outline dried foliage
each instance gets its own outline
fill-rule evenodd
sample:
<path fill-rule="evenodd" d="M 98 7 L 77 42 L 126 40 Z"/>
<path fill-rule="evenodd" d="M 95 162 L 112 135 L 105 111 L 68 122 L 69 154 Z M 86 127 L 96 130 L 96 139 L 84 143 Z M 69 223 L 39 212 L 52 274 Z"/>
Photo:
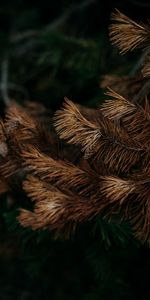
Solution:
<path fill-rule="evenodd" d="M 147 55 L 145 59 L 145 63 L 142 71 L 144 77 L 150 77 L 150 55 Z"/>
<path fill-rule="evenodd" d="M 17 103 L 12 103 L 7 109 L 5 118 L 0 124 L 0 153 L 1 157 L 0 166 L 1 175 L 0 180 L 0 193 L 13 191 L 17 183 L 17 191 L 23 189 L 28 198 L 32 200 L 31 209 L 25 207 L 19 209 L 18 220 L 23 227 L 30 227 L 34 230 L 49 228 L 58 236 L 62 233 L 67 237 L 75 230 L 77 224 L 93 218 L 100 214 L 104 218 L 118 222 L 122 220 L 129 221 L 132 226 L 136 236 L 141 240 L 150 244 L 150 144 L 150 106 L 147 97 L 142 105 L 123 95 L 115 89 L 109 88 L 106 93 L 108 97 L 98 110 L 88 109 L 74 103 L 66 98 L 62 109 L 56 112 L 53 119 L 54 129 L 52 125 L 52 119 L 48 118 L 46 110 L 37 104 L 26 103 L 24 107 L 20 107 Z M 144 47 L 149 40 L 150 34 L 149 26 L 138 24 L 117 11 L 112 17 L 118 23 L 111 26 L 111 40 L 120 47 L 121 52 L 132 50 L 137 46 Z M 139 83 L 135 78 L 130 82 L 129 77 L 124 83 L 116 77 L 114 81 L 109 78 L 106 80 L 117 86 L 121 83 L 122 89 L 126 90 L 127 86 L 131 88 L 130 97 L 134 94 L 134 84 L 137 82 L 139 91 L 143 83 L 141 77 Z"/>
<path fill-rule="evenodd" d="M 143 240 L 149 240 L 149 169 L 149 141 L 148 132 L 150 109 L 146 101 L 145 109 L 131 102 L 110 89 L 107 93 L 110 99 L 105 101 L 103 105 L 97 112 L 95 120 L 83 115 L 84 111 L 82 107 L 82 114 L 75 104 L 66 99 L 62 110 L 56 112 L 54 119 L 56 132 L 69 143 L 79 145 L 85 154 L 83 158 L 79 147 L 76 163 L 70 161 L 71 148 L 67 150 L 64 157 L 59 150 L 58 140 L 52 131 L 47 132 L 47 123 L 37 122 L 35 118 L 30 116 L 26 109 L 14 104 L 9 108 L 4 121 L 1 125 L 1 140 L 7 150 L 2 156 L 0 169 L 2 174 L 1 193 L 5 192 L 9 186 L 9 194 L 14 187 L 13 179 L 14 175 L 19 181 L 23 181 L 22 188 L 33 202 L 33 211 L 21 208 L 18 220 L 24 226 L 30 226 L 33 230 L 49 228 L 55 231 L 56 236 L 63 232 L 66 237 L 73 231 L 78 223 L 89 220 L 100 213 L 109 220 L 115 220 L 120 215 L 122 219 L 131 221 L 136 235 Z M 46 138 L 43 140 L 43 131 Z"/>
<path fill-rule="evenodd" d="M 144 66 L 142 70 L 143 77 L 149 77 L 150 73 L 149 59 L 150 49 L 150 23 L 145 24 L 140 22 L 136 22 L 131 19 L 116 9 L 116 13 L 112 13 L 112 18 L 113 24 L 109 26 L 109 31 L 110 39 L 113 44 L 117 46 L 120 51 L 120 53 L 124 54 L 129 51 L 131 51 L 137 48 L 141 48 L 144 52 L 143 56 L 145 59 Z M 139 97 L 147 95 L 150 91 L 146 83 L 144 84 L 144 80 L 138 76 L 130 76 L 125 78 L 119 79 L 115 78 L 110 80 L 110 76 L 103 79 L 102 86 L 106 86 L 107 82 L 110 82 L 111 86 L 116 86 L 115 90 L 121 92 L 126 95 L 133 95 L 133 98 L 139 101 Z M 145 85 L 144 86 L 142 92 L 138 98 L 134 97 L 134 93 L 138 92 L 138 88 L 143 86 L 141 85 Z M 122 80 L 125 80 L 125 84 L 122 84 Z M 126 91 L 126 88 L 129 89 L 129 92 Z M 133 80 L 133 85 L 132 83 Z"/>
<path fill-rule="evenodd" d="M 126 16 L 118 10 L 116 10 L 116 12 L 112 14 L 112 19 L 115 23 L 110 26 L 110 40 L 111 40 L 113 44 L 117 45 L 117 46 L 122 54 L 128 52 L 129 50 L 133 50 L 136 48 L 148 48 L 149 50 L 150 40 L 150 25 L 148 24 L 138 23 Z"/>
<path fill-rule="evenodd" d="M 108 75 L 102 76 L 100 83 L 100 87 L 105 89 L 108 87 L 112 88 L 114 91 L 120 94 L 126 98 L 131 99 L 133 103 L 135 100 L 136 95 L 138 95 L 143 85 L 145 84 L 146 80 L 147 79 L 143 78 L 142 74 L 137 74 L 133 76 L 124 76 Z M 144 68 L 143 69 L 144 71 Z"/>

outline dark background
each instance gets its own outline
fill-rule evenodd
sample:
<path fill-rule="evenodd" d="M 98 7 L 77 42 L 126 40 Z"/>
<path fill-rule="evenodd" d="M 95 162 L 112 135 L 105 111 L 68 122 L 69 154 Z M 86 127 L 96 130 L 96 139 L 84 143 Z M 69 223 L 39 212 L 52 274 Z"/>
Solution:
<path fill-rule="evenodd" d="M 33 1 L 14 0 L 0 2 L 0 82 L 1 88 L 0 99 L 1 115 L 3 115 L 6 105 L 2 90 L 3 79 L 6 75 L 7 89 L 9 97 L 22 103 L 26 100 L 37 101 L 44 104 L 48 109 L 55 111 L 62 103 L 65 95 L 74 101 L 88 106 L 95 107 L 104 99 L 103 92 L 99 87 L 101 76 L 105 74 L 117 74 L 121 75 L 130 73 L 140 54 L 138 53 L 120 56 L 117 50 L 110 44 L 108 36 L 108 27 L 110 23 L 110 14 L 116 8 L 136 20 L 144 21 L 149 17 L 150 9 L 150 1 L 129 0 L 125 1 L 85 1 Z M 49 231 L 34 232 L 20 228 L 16 221 L 16 210 L 8 205 L 10 200 L 2 196 L 0 208 L 1 212 L 0 223 L 0 300 L 32 300 L 36 299 L 73 300 L 97 300 L 149 299 L 150 252 L 146 245 L 142 245 L 135 241 L 130 230 L 126 224 L 118 225 L 108 224 L 98 219 L 78 227 L 76 234 L 68 241 L 61 240 L 55 241 Z"/>

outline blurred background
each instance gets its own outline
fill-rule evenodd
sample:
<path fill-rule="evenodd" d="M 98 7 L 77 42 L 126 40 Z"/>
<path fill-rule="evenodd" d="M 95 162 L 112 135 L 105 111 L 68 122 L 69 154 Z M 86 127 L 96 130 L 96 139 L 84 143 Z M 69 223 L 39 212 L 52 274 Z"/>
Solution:
<path fill-rule="evenodd" d="M 99 0 L 85 0 L 75 1 L 67 0 L 49 1 L 1 0 L 0 5 L 0 107 L 2 116 L 10 99 L 14 99 L 21 104 L 28 100 L 44 104 L 49 111 L 53 112 L 60 107 L 65 96 L 76 102 L 89 107 L 98 107 L 104 97 L 104 92 L 100 87 L 101 77 L 106 74 L 123 75 L 130 74 L 139 56 L 138 52 L 134 54 L 128 54 L 124 56 L 119 55 L 118 50 L 110 44 L 108 34 L 108 27 L 111 22 L 110 15 L 116 8 L 135 20 L 146 21 L 150 14 L 150 0 L 125 0 L 119 1 Z M 75 235 L 69 241 L 59 240 L 54 240 L 49 231 L 35 232 L 20 228 L 16 221 L 16 210 L 11 209 L 5 204 L 6 200 L 2 198 L 0 208 L 0 300 L 77 300 L 99 300 L 148 299 L 150 292 L 150 251 L 146 246 L 142 246 L 134 240 L 131 232 L 127 225 L 108 224 L 98 218 L 95 223 L 90 222 L 79 227 Z"/>

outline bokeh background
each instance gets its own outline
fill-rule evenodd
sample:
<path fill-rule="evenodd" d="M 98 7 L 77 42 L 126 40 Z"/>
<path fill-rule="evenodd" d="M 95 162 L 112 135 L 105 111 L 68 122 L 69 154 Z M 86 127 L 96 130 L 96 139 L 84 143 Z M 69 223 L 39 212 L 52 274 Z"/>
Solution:
<path fill-rule="evenodd" d="M 136 20 L 146 21 L 150 14 L 150 1 L 130 0 L 115 1 L 103 0 L 85 0 L 75 1 L 71 0 L 45 1 L 1 0 L 0 5 L 0 102 L 1 116 L 3 116 L 7 102 L 14 98 L 20 104 L 27 100 L 34 101 L 44 104 L 51 113 L 60 107 L 65 96 L 80 104 L 91 107 L 98 107 L 105 97 L 104 92 L 100 87 L 101 77 L 106 74 L 126 75 L 131 73 L 140 54 L 138 53 L 120 56 L 117 49 L 110 44 L 108 34 L 111 13 L 117 8 L 122 12 Z M 0 209 L 0 300 L 82 300 L 110 300 L 150 299 L 150 251 L 146 245 L 140 245 L 133 237 L 127 224 L 118 225 L 108 224 L 100 219 L 84 224 L 78 228 L 76 234 L 69 240 L 54 240 L 49 231 L 35 232 L 20 228 L 16 221 L 16 211 L 11 205 L 11 199 L 1 198 Z"/>

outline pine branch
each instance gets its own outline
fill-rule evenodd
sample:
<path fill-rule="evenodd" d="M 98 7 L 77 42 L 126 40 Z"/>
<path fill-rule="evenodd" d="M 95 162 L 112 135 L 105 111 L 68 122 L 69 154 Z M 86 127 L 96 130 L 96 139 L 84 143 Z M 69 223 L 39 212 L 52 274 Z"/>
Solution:
<path fill-rule="evenodd" d="M 132 103 L 136 102 L 134 99 L 135 95 L 139 94 L 140 91 L 142 87 L 146 80 L 145 80 L 141 74 L 137 74 L 133 76 L 129 75 L 130 76 L 122 76 L 110 75 L 106 75 L 102 76 L 100 84 L 100 87 L 104 89 L 109 88 L 114 91 L 120 95 L 121 95 L 126 99 L 130 99 Z M 139 102 L 142 103 L 142 102 L 143 101 Z"/>
<path fill-rule="evenodd" d="M 29 179 L 24 182 L 24 188 L 27 193 L 31 199 L 35 202 L 34 208 L 34 212 L 30 212 L 21 209 L 21 212 L 18 219 L 21 224 L 26 227 L 32 227 L 32 229 L 35 229 L 48 227 L 59 232 L 63 231 L 67 224 L 72 224 L 70 233 L 72 233 L 72 229 L 75 229 L 75 225 L 97 215 L 98 212 L 95 204 L 94 206 L 92 201 L 86 201 L 80 197 L 76 195 L 72 194 L 68 195 L 61 191 L 57 188 L 52 185 L 46 183 L 34 177 L 29 177 Z"/>
<path fill-rule="evenodd" d="M 28 150 L 22 152 L 22 159 L 23 157 L 25 167 L 35 175 L 38 176 L 42 180 L 48 183 L 52 183 L 55 186 L 60 188 L 61 190 L 70 195 L 71 191 L 83 197 L 89 196 L 96 200 L 97 195 L 99 191 L 98 185 L 100 184 L 100 179 L 98 174 L 91 169 L 88 164 L 83 170 L 80 166 L 75 166 L 68 161 L 56 160 L 52 159 L 51 157 L 39 152 L 38 150 L 30 146 Z"/>
<path fill-rule="evenodd" d="M 142 70 L 142 72 L 143 76 L 147 78 L 148 77 L 150 77 L 150 55 L 147 55 L 145 59 L 144 66 Z"/>
<path fill-rule="evenodd" d="M 108 98 L 99 109 L 88 109 L 74 103 L 66 98 L 63 108 L 55 113 L 54 119 L 54 126 L 59 137 L 67 142 L 63 144 L 63 150 L 59 148 L 59 142 L 58 137 L 52 128 L 52 122 L 48 118 L 47 111 L 41 105 L 28 103 L 22 107 L 12 102 L 6 109 L 6 117 L 0 124 L 0 193 L 10 193 L 16 188 L 14 180 L 18 182 L 19 189 L 32 201 L 32 211 L 20 208 L 18 220 L 23 227 L 30 227 L 34 230 L 49 228 L 57 236 L 63 233 L 68 237 L 75 229 L 78 224 L 92 219 L 99 215 L 109 221 L 127 221 L 131 224 L 137 238 L 150 245 L 150 219 L 149 215 L 150 191 L 150 113 L 150 105 L 148 101 L 149 88 L 145 88 L 149 81 L 141 79 L 127 77 L 125 83 L 121 80 L 109 78 L 106 81 L 115 86 L 115 91 L 109 88 L 106 94 Z M 118 23 L 111 26 L 111 39 L 120 49 L 124 53 L 137 47 L 147 47 L 150 37 L 149 25 L 138 24 L 117 11 L 112 18 Z M 145 96 L 145 102 L 143 106 L 135 101 L 135 96 L 140 99 Z M 124 94 L 128 86 L 132 96 L 130 101 Z M 123 90 L 123 96 L 117 89 Z M 139 84 L 136 91 L 134 84 Z M 81 150 L 85 153 L 83 157 Z"/>
<path fill-rule="evenodd" d="M 135 113 L 136 109 L 136 106 L 130 101 L 129 101 L 119 94 L 111 89 L 110 87 L 106 93 L 106 95 L 114 99 L 105 100 L 104 104 L 102 104 L 101 109 L 101 110 L 104 115 L 105 116 L 112 120 L 124 118 L 122 117 Z"/>
<path fill-rule="evenodd" d="M 112 43 L 116 45 L 119 49 L 121 54 L 124 54 L 130 50 L 131 51 L 135 49 L 136 48 L 140 48 L 149 49 L 150 37 L 150 28 L 149 24 L 138 23 L 134 21 L 120 12 L 119 10 L 116 10 L 116 12 L 112 14 L 112 19 L 114 22 L 114 24 L 110 25 L 109 32 L 110 30 L 110 39 Z"/>
<path fill-rule="evenodd" d="M 85 158 L 91 157 L 91 156 L 99 161 L 103 161 L 110 169 L 115 169 L 118 173 L 121 168 L 123 168 L 122 171 L 129 171 L 130 167 L 138 162 L 141 155 L 142 150 L 143 152 L 143 147 L 130 138 L 126 132 L 116 123 L 99 113 L 99 118 L 95 124 L 90 122 L 83 117 L 77 108 L 70 102 L 65 105 L 65 109 L 62 109 L 62 111 L 58 111 L 55 116 L 55 126 L 57 131 L 61 138 L 67 139 L 69 143 L 81 144 L 83 147 L 82 151 L 85 151 Z M 128 107 L 130 107 L 129 113 L 135 109 L 133 104 L 129 104 L 125 99 L 115 93 L 119 99 L 124 100 L 125 104 L 124 107 L 128 103 Z M 117 155 L 119 155 L 121 159 L 117 160 Z M 127 161 L 127 155 L 129 158 Z M 128 114 L 126 109 L 127 116 Z"/>
<path fill-rule="evenodd" d="M 65 139 L 70 143 L 73 144 L 81 144 L 82 146 L 82 150 L 85 151 L 85 156 L 87 157 L 90 155 L 89 150 L 93 149 L 95 146 L 98 139 L 101 134 L 100 129 L 97 123 L 93 121 L 89 121 L 83 116 L 75 105 L 71 101 L 66 98 L 65 99 L 64 108 L 60 111 L 56 112 L 54 119 L 54 123 L 57 133 L 59 133 L 60 138 Z"/>

